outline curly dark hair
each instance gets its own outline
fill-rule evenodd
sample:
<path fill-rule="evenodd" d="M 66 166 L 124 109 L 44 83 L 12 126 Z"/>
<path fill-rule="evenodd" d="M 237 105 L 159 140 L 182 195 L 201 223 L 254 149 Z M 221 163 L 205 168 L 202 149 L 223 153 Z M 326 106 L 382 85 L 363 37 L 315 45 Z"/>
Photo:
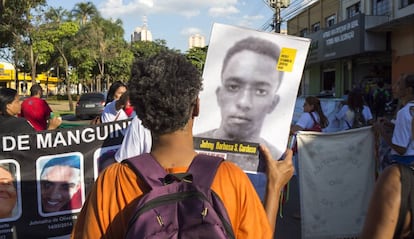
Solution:
<path fill-rule="evenodd" d="M 199 71 L 183 55 L 169 50 L 165 50 L 145 60 L 137 58 L 132 66 L 131 77 L 129 84 L 130 101 L 134 108 L 144 127 L 148 128 L 154 136 L 170 133 L 183 128 L 187 123 L 191 115 L 191 111 L 196 102 L 199 93 L 202 89 L 202 80 Z"/>

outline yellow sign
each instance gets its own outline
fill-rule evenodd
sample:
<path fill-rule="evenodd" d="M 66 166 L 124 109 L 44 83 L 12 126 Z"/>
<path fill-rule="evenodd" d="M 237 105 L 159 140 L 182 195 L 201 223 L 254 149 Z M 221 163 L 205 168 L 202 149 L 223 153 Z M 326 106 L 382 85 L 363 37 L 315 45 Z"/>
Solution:
<path fill-rule="evenodd" d="M 295 61 L 297 49 L 289 48 L 282 48 L 281 50 L 281 54 L 280 54 L 277 66 L 277 70 L 279 71 L 288 72 L 292 72 L 294 63 Z"/>

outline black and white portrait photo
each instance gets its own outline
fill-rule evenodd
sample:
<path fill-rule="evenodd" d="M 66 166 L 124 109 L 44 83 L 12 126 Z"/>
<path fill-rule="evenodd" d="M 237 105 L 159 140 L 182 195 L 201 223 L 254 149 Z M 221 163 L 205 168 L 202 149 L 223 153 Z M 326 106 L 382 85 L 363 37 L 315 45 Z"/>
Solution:
<path fill-rule="evenodd" d="M 248 29 L 215 23 L 213 27 L 203 74 L 203 90 L 200 95 L 200 115 L 194 125 L 195 136 L 204 139 L 217 139 L 236 143 L 227 147 L 229 150 L 226 159 L 233 161 L 246 171 L 252 172 L 259 171 L 259 163 L 257 154 L 246 154 L 243 149 L 248 143 L 265 144 L 270 150 L 275 160 L 281 157 L 286 148 L 294 106 L 310 42 L 308 39 Z M 214 142 L 219 145 L 223 142 Z M 241 150 L 243 154 L 239 154 Z"/>

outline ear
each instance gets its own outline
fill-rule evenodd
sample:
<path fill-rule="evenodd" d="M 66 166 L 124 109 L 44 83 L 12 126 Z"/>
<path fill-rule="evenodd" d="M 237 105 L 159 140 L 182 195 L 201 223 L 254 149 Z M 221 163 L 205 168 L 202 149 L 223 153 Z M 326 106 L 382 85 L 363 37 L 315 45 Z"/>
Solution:
<path fill-rule="evenodd" d="M 197 96 L 197 99 L 192 111 L 192 116 L 193 118 L 199 116 L 200 108 L 200 100 Z"/>
<path fill-rule="evenodd" d="M 272 113 L 275 108 L 279 102 L 279 96 L 275 94 L 273 98 L 272 102 L 267 113 L 269 114 Z"/>

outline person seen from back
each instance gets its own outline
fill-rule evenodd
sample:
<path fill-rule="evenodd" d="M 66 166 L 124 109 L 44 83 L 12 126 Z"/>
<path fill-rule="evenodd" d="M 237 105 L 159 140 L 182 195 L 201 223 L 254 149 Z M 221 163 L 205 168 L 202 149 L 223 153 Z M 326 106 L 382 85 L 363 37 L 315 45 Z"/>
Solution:
<path fill-rule="evenodd" d="M 361 90 L 357 89 L 352 89 L 349 93 L 347 101 L 335 116 L 337 119 L 341 121 L 341 130 L 347 130 L 355 127 L 356 121 L 362 121 L 358 123 L 360 123 L 365 126 L 373 124 L 373 117 L 370 109 L 365 103 L 364 96 Z M 358 118 L 357 116 L 362 116 Z"/>
<path fill-rule="evenodd" d="M 133 66 L 131 78 L 129 86 L 131 102 L 144 126 L 151 131 L 152 141 L 151 155 L 168 173 L 176 173 L 185 172 L 197 154 L 194 150 L 192 129 L 194 121 L 199 112 L 199 100 L 198 95 L 202 88 L 201 76 L 198 71 L 184 56 L 172 51 L 163 51 L 148 59 L 136 61 Z M 134 200 L 145 192 L 145 186 L 141 187 L 142 182 L 126 163 L 117 163 L 110 166 L 99 175 L 84 205 L 72 232 L 72 238 L 124 238 L 128 226 L 128 222 L 134 211 Z M 231 224 L 236 238 L 273 238 L 273 225 L 278 207 L 278 196 L 264 204 L 271 214 L 269 219 L 252 185 L 244 172 L 230 161 L 223 161 L 220 165 L 212 185 L 212 189 L 221 198 L 230 218 Z M 285 185 L 292 175 L 293 171 L 291 156 L 291 152 L 288 151 L 286 159 L 282 161 L 271 161 L 270 168 L 278 173 L 270 180 L 278 181 L 270 187 L 279 191 Z M 261 147 L 267 160 L 273 160 L 267 148 Z"/>
<path fill-rule="evenodd" d="M 322 109 L 320 101 L 317 97 L 313 96 L 307 96 L 305 100 L 303 107 L 304 112 L 296 123 L 291 126 L 290 134 L 294 134 L 298 131 L 304 130 L 319 131 L 328 126 L 329 122 Z"/>
<path fill-rule="evenodd" d="M 30 89 L 30 97 L 24 100 L 21 105 L 21 112 L 20 116 L 26 118 L 37 132 L 38 131 L 49 129 L 56 129 L 53 127 L 48 129 L 48 124 L 52 110 L 46 101 L 42 99 L 43 91 L 42 87 L 38 84 L 34 84 Z M 59 126 L 57 124 L 56 128 Z"/>

